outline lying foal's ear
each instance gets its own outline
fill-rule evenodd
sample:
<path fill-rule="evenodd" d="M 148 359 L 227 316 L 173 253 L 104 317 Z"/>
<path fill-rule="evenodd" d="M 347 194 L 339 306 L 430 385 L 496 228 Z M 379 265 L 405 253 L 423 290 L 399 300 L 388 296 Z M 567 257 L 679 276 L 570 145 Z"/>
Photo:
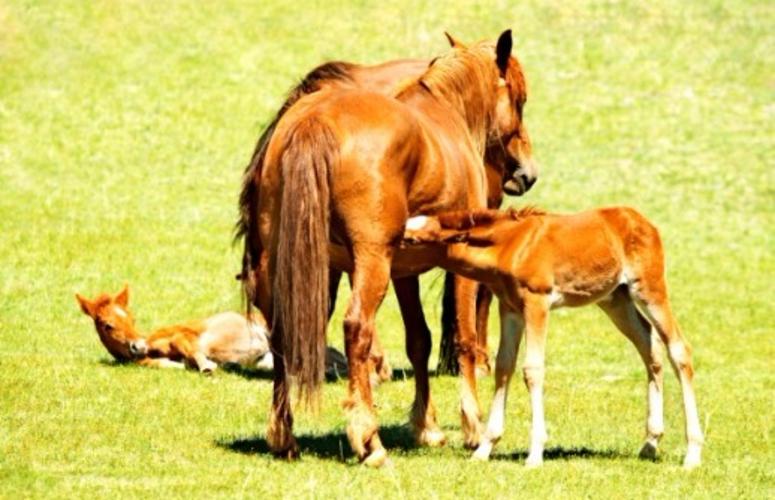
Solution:
<path fill-rule="evenodd" d="M 94 304 L 88 299 L 84 297 L 77 293 L 76 292 L 75 296 L 80 306 L 83 313 L 91 317 L 94 317 Z"/>
<path fill-rule="evenodd" d="M 496 47 L 496 63 L 501 72 L 501 75 L 504 76 L 508 68 L 508 64 L 512 49 L 512 35 L 510 29 L 503 32 L 498 39 Z"/>
<path fill-rule="evenodd" d="M 114 300 L 120 305 L 126 309 L 128 303 L 129 297 L 129 288 L 128 284 L 125 284 L 123 289 L 116 295 Z"/>

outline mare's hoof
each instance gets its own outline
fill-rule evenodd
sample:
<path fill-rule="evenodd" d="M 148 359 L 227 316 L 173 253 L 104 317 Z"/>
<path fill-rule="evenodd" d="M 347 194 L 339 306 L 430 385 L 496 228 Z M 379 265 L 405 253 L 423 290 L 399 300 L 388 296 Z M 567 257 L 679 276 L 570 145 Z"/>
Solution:
<path fill-rule="evenodd" d="M 446 441 L 446 437 L 440 429 L 436 428 L 434 429 L 425 429 L 421 432 L 417 438 L 417 443 L 424 446 L 435 447 L 439 447 L 445 445 Z"/>
<path fill-rule="evenodd" d="M 386 450 L 383 448 L 378 448 L 364 458 L 361 462 L 368 467 L 379 468 L 384 466 L 388 466 L 392 464 L 388 458 Z"/>

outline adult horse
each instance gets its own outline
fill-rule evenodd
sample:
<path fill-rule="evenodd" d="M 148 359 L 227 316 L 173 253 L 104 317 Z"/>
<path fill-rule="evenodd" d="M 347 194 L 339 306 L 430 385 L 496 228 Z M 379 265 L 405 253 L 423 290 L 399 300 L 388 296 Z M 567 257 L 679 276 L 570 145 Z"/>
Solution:
<path fill-rule="evenodd" d="M 243 239 L 244 248 L 242 270 L 238 278 L 242 280 L 247 298 L 252 296 L 256 281 L 254 270 L 257 262 L 259 245 L 257 228 L 252 228 L 250 213 L 255 211 L 258 198 L 257 194 L 267 145 L 279 120 L 290 107 L 303 96 L 334 86 L 364 88 L 390 96 L 403 82 L 420 76 L 428 67 L 430 60 L 402 59 L 371 66 L 367 66 L 341 61 L 328 62 L 311 70 L 289 94 L 273 119 L 259 137 L 250 162 L 245 170 L 239 204 L 240 216 L 235 229 L 235 240 Z M 465 345 L 468 338 L 458 339 L 454 301 L 454 282 L 449 275 L 444 282 L 444 311 L 442 319 L 442 338 L 439 368 L 447 373 L 456 371 L 456 360 L 452 356 L 455 342 L 464 344 L 463 353 L 475 352 L 477 370 L 489 371 L 487 348 L 487 320 L 492 294 L 485 286 L 480 286 L 477 295 L 476 326 L 476 341 L 474 345 Z M 535 177 L 534 167 L 531 163 L 524 166 L 509 164 L 498 145 L 487 149 L 485 156 L 485 170 L 487 177 L 487 207 L 494 208 L 500 207 L 505 193 L 518 196 L 529 190 Z M 430 332 L 420 305 L 417 277 L 392 280 L 406 329 Z M 333 311 L 342 271 L 332 269 L 329 277 L 330 313 Z M 373 346 L 373 358 L 383 359 L 380 347 Z M 447 33 L 450 44 L 454 47 L 456 41 Z M 526 148 L 529 148 L 529 140 L 525 135 Z"/>
<path fill-rule="evenodd" d="M 291 433 L 292 419 L 288 397 L 287 372 L 295 376 L 303 394 L 312 399 L 321 384 L 328 303 L 328 267 L 351 273 L 353 290 L 344 323 L 347 355 L 350 367 L 347 434 L 354 452 L 369 465 L 379 465 L 387 457 L 378 437 L 366 364 L 374 332 L 374 318 L 391 276 L 413 276 L 430 268 L 434 264 L 424 252 L 398 252 L 405 221 L 412 214 L 485 206 L 487 195 L 483 160 L 487 146 L 498 145 L 507 165 L 530 165 L 529 143 L 520 117 L 526 96 L 520 64 L 511 55 L 511 32 L 506 31 L 495 44 L 483 42 L 468 48 L 458 44 L 447 56 L 435 60 L 421 77 L 407 86 L 394 98 L 356 88 L 325 88 L 300 100 L 279 119 L 267 144 L 255 211 L 250 211 L 248 227 L 257 229 L 255 285 L 253 298 L 272 324 L 272 347 L 276 355 L 273 402 L 268 435 L 269 446 L 279 455 L 294 456 L 298 449 Z M 418 436 L 437 430 L 429 394 L 418 386 L 412 417 Z M 475 283 L 461 278 L 456 284 L 458 313 L 472 322 Z M 464 433 L 479 432 L 476 395 L 463 392 Z M 430 338 L 413 338 L 415 332 L 407 331 L 407 344 L 417 343 L 421 349 L 408 349 L 413 366 L 422 369 L 430 350 Z M 473 359 L 461 357 L 463 375 L 473 378 Z M 535 179 L 525 174 L 519 181 L 529 186 Z"/>

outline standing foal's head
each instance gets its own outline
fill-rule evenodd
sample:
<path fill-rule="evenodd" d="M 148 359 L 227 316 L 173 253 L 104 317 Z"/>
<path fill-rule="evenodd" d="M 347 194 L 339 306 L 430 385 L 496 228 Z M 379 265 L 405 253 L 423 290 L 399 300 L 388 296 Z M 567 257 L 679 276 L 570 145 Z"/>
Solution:
<path fill-rule="evenodd" d="M 104 293 L 91 300 L 76 293 L 77 299 L 83 312 L 92 318 L 101 341 L 105 347 L 117 361 L 128 361 L 134 358 L 130 350 L 130 343 L 142 337 L 136 332 L 133 314 L 127 309 L 129 294 L 129 289 L 126 285 L 123 290 L 114 296 Z"/>

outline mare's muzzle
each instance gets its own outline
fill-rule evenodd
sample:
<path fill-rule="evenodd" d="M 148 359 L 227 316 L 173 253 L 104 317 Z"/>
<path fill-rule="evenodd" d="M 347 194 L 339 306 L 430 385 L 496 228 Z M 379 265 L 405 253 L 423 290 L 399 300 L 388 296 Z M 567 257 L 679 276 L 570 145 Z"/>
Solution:
<path fill-rule="evenodd" d="M 511 174 L 506 174 L 503 184 L 503 189 L 506 194 L 513 196 L 519 196 L 525 194 L 535 183 L 537 179 L 537 170 L 532 160 L 522 161 L 518 161 L 512 158 L 507 158 L 507 171 Z"/>

